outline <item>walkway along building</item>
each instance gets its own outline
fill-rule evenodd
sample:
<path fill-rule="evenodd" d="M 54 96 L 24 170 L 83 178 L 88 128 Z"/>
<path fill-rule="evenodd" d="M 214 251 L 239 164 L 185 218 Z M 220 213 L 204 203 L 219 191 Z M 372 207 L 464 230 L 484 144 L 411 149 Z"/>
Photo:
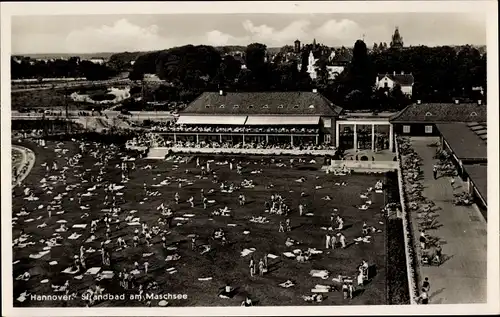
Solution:
<path fill-rule="evenodd" d="M 395 134 L 405 136 L 439 136 L 442 148 L 451 154 L 452 160 L 456 167 L 459 175 L 467 184 L 469 193 L 473 194 L 486 219 L 487 196 L 487 106 L 479 101 L 475 103 L 419 103 L 408 106 L 390 119 Z"/>

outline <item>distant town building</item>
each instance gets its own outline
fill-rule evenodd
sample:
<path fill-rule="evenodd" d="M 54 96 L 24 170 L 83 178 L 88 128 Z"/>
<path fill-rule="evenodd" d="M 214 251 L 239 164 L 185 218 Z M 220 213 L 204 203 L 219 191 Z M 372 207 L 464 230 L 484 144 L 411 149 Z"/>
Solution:
<path fill-rule="evenodd" d="M 314 80 L 317 78 L 317 74 L 316 67 L 315 65 L 318 59 L 315 58 L 312 51 L 310 51 L 308 58 L 307 72 L 312 80 Z"/>
<path fill-rule="evenodd" d="M 344 71 L 346 64 L 347 63 L 343 63 L 341 59 L 335 60 L 335 53 L 331 53 L 333 54 L 333 59 L 331 54 L 328 59 L 328 60 L 331 65 L 326 66 L 328 74 L 328 79 L 331 80 L 335 79 L 336 77 Z M 318 58 L 315 58 L 312 50 L 309 54 L 307 68 L 307 72 L 312 80 L 316 80 L 318 77 L 316 62 L 318 61 Z M 301 64 L 298 64 L 299 71 L 301 68 Z"/>
<path fill-rule="evenodd" d="M 398 84 L 401 88 L 402 92 L 406 95 L 410 97 L 412 96 L 412 90 L 414 83 L 414 78 L 412 74 L 406 74 L 402 71 L 399 75 L 394 71 L 393 74 L 378 74 L 376 78 L 376 89 L 387 88 L 391 90 Z"/>
<path fill-rule="evenodd" d="M 390 48 L 398 49 L 402 49 L 404 46 L 404 44 L 402 36 L 400 35 L 398 27 L 396 27 L 390 44 Z"/>
<path fill-rule="evenodd" d="M 89 60 L 89 61 L 95 64 L 103 65 L 105 62 L 104 58 L 103 58 L 94 57 Z"/>
<path fill-rule="evenodd" d="M 144 81 L 151 82 L 161 82 L 162 80 L 155 74 L 144 74 Z"/>
<path fill-rule="evenodd" d="M 294 52 L 296 53 L 300 53 L 301 49 L 301 44 L 300 40 L 297 39 L 294 43 Z"/>

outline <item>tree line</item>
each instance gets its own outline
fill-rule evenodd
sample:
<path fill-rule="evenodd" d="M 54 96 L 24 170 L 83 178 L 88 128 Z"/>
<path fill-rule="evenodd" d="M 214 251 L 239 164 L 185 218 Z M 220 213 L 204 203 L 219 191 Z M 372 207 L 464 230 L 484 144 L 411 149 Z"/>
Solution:
<path fill-rule="evenodd" d="M 457 48 L 448 46 L 436 47 L 421 46 L 405 48 L 401 50 L 387 48 L 387 44 L 381 43 L 369 50 L 363 41 L 358 40 L 355 44 L 345 70 L 333 80 L 328 78 L 327 66 L 332 49 L 321 44 L 304 46 L 296 59 L 284 60 L 285 54 L 294 50 L 291 46 L 284 47 L 271 63 L 264 44 L 254 43 L 247 46 L 243 57 L 223 56 L 218 49 L 208 46 L 184 46 L 158 52 L 154 52 L 138 57 L 129 78 L 140 80 L 145 73 L 154 73 L 171 84 L 167 87 L 159 87 L 157 95 L 188 102 L 204 91 L 216 91 L 220 89 L 227 91 L 309 91 L 315 87 L 334 103 L 347 109 L 400 109 L 417 99 L 426 102 L 451 102 L 455 99 L 472 100 L 484 99 L 487 97 L 472 88 L 481 86 L 486 92 L 486 54 L 481 54 L 479 50 L 471 46 Z M 377 74 L 392 74 L 393 72 L 413 75 L 415 81 L 411 98 L 407 97 L 398 85 L 393 89 L 375 89 L 375 82 Z M 307 72 L 308 57 L 311 50 L 317 59 L 316 63 L 318 78 L 313 81 Z"/>
<path fill-rule="evenodd" d="M 156 74 L 164 83 L 147 90 L 142 101 L 172 101 L 189 102 L 205 91 L 308 91 L 315 88 L 334 103 L 346 109 L 399 109 L 416 100 L 427 102 L 451 102 L 455 99 L 472 100 L 485 99 L 486 95 L 472 88 L 481 86 L 486 93 L 486 54 L 471 46 L 453 47 L 446 46 L 436 47 L 417 46 L 400 49 L 387 48 L 387 43 L 381 43 L 369 49 L 363 41 L 357 40 L 352 49 L 333 49 L 321 44 L 304 45 L 296 55 L 292 46 L 285 46 L 272 59 L 265 44 L 253 43 L 245 47 L 243 56 L 232 56 L 219 48 L 203 45 L 188 45 L 160 51 L 140 53 L 122 53 L 111 56 L 108 65 L 100 65 L 72 58 L 67 61 L 39 62 L 12 62 L 12 78 L 58 77 L 74 77 L 83 76 L 89 79 L 105 79 L 117 72 L 127 70 L 130 79 L 141 81 L 145 74 Z M 397 84 L 394 89 L 375 89 L 376 74 L 390 74 L 394 72 L 412 74 L 415 80 L 412 97 L 408 98 Z M 331 52 L 347 56 L 344 71 L 334 79 L 329 79 L 327 68 L 332 62 Z M 307 65 L 310 52 L 316 57 L 317 77 L 313 82 L 307 72 Z M 135 57 L 135 64 L 130 63 Z"/>
<path fill-rule="evenodd" d="M 43 78 L 75 78 L 84 77 L 89 80 L 106 80 L 117 74 L 115 69 L 102 64 L 97 64 L 87 60 L 80 60 L 80 58 L 75 56 L 66 60 L 64 59 L 38 60 L 27 57 L 19 58 L 11 57 L 11 79 L 37 79 L 41 80 Z"/>

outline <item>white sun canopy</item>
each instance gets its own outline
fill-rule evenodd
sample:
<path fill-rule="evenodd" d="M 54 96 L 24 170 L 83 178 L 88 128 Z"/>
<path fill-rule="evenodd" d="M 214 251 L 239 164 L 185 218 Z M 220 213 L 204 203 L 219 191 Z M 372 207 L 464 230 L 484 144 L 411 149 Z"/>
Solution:
<path fill-rule="evenodd" d="M 196 125 L 194 124 L 203 125 L 244 125 L 247 119 L 247 116 L 207 116 L 203 115 L 197 116 L 193 115 L 183 116 L 181 115 L 176 123 L 179 124 Z"/>
<path fill-rule="evenodd" d="M 245 125 L 319 125 L 320 116 L 248 116 L 248 118 Z"/>

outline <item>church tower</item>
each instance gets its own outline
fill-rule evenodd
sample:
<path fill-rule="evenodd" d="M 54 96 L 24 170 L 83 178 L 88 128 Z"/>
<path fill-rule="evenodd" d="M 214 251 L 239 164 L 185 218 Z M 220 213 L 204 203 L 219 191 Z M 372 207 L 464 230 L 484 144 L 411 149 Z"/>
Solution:
<path fill-rule="evenodd" d="M 396 49 L 402 49 L 404 45 L 403 40 L 399 32 L 399 30 L 397 26 L 395 29 L 394 35 L 393 33 L 391 44 L 390 42 L 390 47 Z"/>
<path fill-rule="evenodd" d="M 297 39 L 294 43 L 294 49 L 295 53 L 299 53 L 301 50 L 301 44 L 300 40 Z"/>

